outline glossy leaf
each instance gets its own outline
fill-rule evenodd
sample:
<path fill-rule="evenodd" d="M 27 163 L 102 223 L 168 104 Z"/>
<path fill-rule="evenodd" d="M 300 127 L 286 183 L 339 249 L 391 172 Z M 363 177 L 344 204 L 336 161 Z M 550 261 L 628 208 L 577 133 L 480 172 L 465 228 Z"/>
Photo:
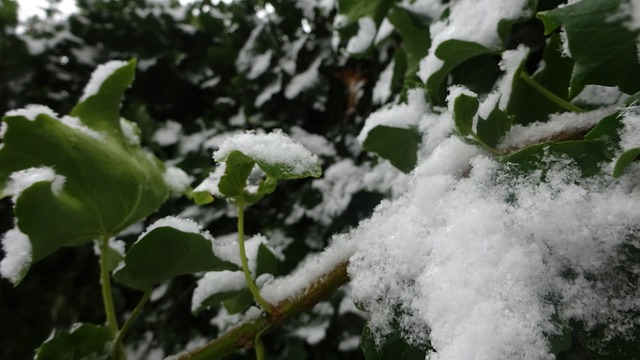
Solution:
<path fill-rule="evenodd" d="M 16 226 L 28 236 L 32 246 L 32 263 L 37 262 L 63 246 L 81 245 L 94 240 L 112 236 L 144 218 L 157 209 L 168 197 L 169 189 L 163 180 L 164 165 L 124 134 L 118 114 L 120 98 L 133 79 L 135 61 L 129 61 L 113 71 L 104 81 L 98 92 L 77 105 L 72 114 L 79 117 L 58 119 L 49 111 L 40 109 L 11 112 L 3 118 L 6 128 L 0 153 L 0 190 L 6 190 L 13 172 L 40 167 L 50 167 L 65 180 L 59 193 L 53 191 L 51 182 L 37 182 L 26 188 L 16 199 L 14 210 L 17 219 Z"/>
<path fill-rule="evenodd" d="M 108 327 L 86 323 L 74 325 L 71 330 L 56 331 L 51 337 L 44 342 L 36 352 L 34 360 L 106 360 L 110 358 L 108 353 L 111 336 Z"/>
<path fill-rule="evenodd" d="M 495 107 L 489 114 L 486 119 L 479 118 L 477 125 L 477 135 L 479 139 L 492 148 L 495 148 L 507 132 L 510 130 L 512 121 L 510 116 L 500 109 L 498 103 L 496 103 Z"/>
<path fill-rule="evenodd" d="M 160 283 L 180 275 L 207 271 L 236 270 L 240 269 L 237 265 L 221 259 L 213 253 L 211 237 L 200 233 L 182 231 L 170 226 L 160 226 L 144 234 L 131 247 L 127 252 L 124 259 L 124 266 L 114 273 L 114 278 L 119 282 L 136 289 L 144 291 Z"/>
<path fill-rule="evenodd" d="M 552 10 L 541 12 L 537 15 L 544 23 L 546 33 L 550 33 L 561 26 L 566 32 L 568 40 L 568 46 L 575 63 L 571 77 L 569 96 L 574 97 L 588 84 L 596 84 L 608 86 L 619 86 L 621 90 L 631 94 L 640 90 L 640 69 L 638 65 L 637 44 L 639 30 L 630 31 L 625 24 L 630 21 L 630 15 L 622 6 L 628 3 L 622 0 L 592 0 L 579 2 Z"/>
<path fill-rule="evenodd" d="M 382 157 L 389 160 L 395 167 L 408 174 L 415 166 L 417 159 L 417 152 L 421 139 L 418 130 L 414 128 L 399 128 L 380 125 L 372 129 L 363 143 L 363 150 L 375 152 Z"/>
<path fill-rule="evenodd" d="M 479 102 L 477 97 L 464 94 L 461 94 L 454 99 L 453 114 L 454 121 L 458 134 L 463 137 L 473 135 L 473 121 L 479 107 Z"/>
<path fill-rule="evenodd" d="M 617 158 L 612 175 L 615 177 L 621 176 L 625 169 L 636 159 L 640 156 L 640 147 L 636 147 L 628 150 L 623 153 Z"/>
<path fill-rule="evenodd" d="M 405 77 L 411 77 L 416 75 L 421 59 L 427 55 L 431 42 L 428 22 L 417 22 L 418 15 L 409 10 L 399 6 L 394 5 L 389 12 L 388 17 L 389 21 L 393 24 L 402 38 L 402 46 L 403 50 L 406 55 L 406 68 Z"/>

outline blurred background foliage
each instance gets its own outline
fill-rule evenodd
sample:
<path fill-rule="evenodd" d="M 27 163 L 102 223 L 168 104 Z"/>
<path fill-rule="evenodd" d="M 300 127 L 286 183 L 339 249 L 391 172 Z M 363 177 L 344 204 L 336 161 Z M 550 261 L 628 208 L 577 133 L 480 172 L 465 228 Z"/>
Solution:
<path fill-rule="evenodd" d="M 338 32 L 336 24 L 340 19 L 333 1 L 233 1 L 228 4 L 204 0 L 182 5 L 177 0 L 77 0 L 78 12 L 60 17 L 54 0 L 50 0 L 46 18 L 33 17 L 19 24 L 16 0 L 0 0 L 0 113 L 31 104 L 43 104 L 64 115 L 73 107 L 96 65 L 115 59 L 138 58 L 137 78 L 124 99 L 121 114 L 141 127 L 147 147 L 164 160 L 187 171 L 197 185 L 214 167 L 211 155 L 224 136 L 249 129 L 283 129 L 323 158 L 326 179 L 290 182 L 247 211 L 247 234 L 264 233 L 282 254 L 276 276 L 288 273 L 309 254 L 323 249 L 333 234 L 345 231 L 370 214 L 374 206 L 393 192 L 393 179 L 404 174 L 372 156 L 362 152 L 356 138 L 365 117 L 379 106 L 371 97 L 376 80 L 392 58 L 400 38 L 393 33 L 385 43 L 364 55 L 352 56 L 345 51 L 347 37 Z M 97 264 L 91 246 L 66 249 L 35 265 L 22 283 L 14 289 L 8 281 L 0 281 L 0 359 L 27 359 L 54 328 L 65 329 L 77 321 L 100 323 L 104 318 L 100 297 Z M 132 359 L 154 359 L 180 351 L 215 337 L 232 317 L 216 306 L 197 315 L 191 315 L 191 296 L 196 279 L 186 275 L 160 287 L 126 339 Z M 307 313 L 264 338 L 269 359 L 362 359 L 358 344 L 366 315 L 355 308 L 348 297 L 348 287 Z M 170 214 L 193 218 L 217 237 L 235 232 L 234 214 L 221 200 L 200 209 L 185 198 L 173 198 L 147 222 Z M 133 308 L 141 294 L 117 285 L 114 296 L 121 317 Z M 0 204 L 0 233 L 12 228 L 11 203 L 5 198 Z M 389 181 L 367 181 L 364 176 L 373 167 L 384 167 Z M 395 79 L 390 90 L 398 95 L 404 79 Z M 121 236 L 131 244 L 141 227 Z M 239 351 L 236 358 L 254 358 L 252 353 Z M 354 35 L 354 27 L 344 26 L 342 33 Z"/>

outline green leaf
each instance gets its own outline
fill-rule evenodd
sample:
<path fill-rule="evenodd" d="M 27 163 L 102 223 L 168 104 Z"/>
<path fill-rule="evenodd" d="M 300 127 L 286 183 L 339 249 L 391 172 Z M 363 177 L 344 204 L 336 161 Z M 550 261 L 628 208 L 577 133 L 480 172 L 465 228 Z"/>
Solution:
<path fill-rule="evenodd" d="M 575 96 L 588 84 L 595 84 L 609 86 L 619 86 L 622 91 L 629 93 L 634 93 L 640 90 L 640 69 L 638 65 L 637 42 L 640 31 L 630 31 L 624 23 L 630 21 L 630 14 L 621 7 L 629 2 L 621 0 L 592 0 L 573 3 L 564 7 L 538 13 L 537 17 L 544 22 L 546 34 L 561 26 L 566 31 L 569 49 L 575 62 L 571 78 L 569 94 L 570 99 Z"/>
<path fill-rule="evenodd" d="M 36 352 L 34 360 L 105 360 L 109 359 L 108 349 L 111 337 L 108 327 L 85 323 L 74 325 L 71 330 L 56 331 L 51 337 L 44 342 Z"/>
<path fill-rule="evenodd" d="M 364 1 L 360 0 L 341 0 L 339 3 L 339 7 L 340 13 L 346 15 L 351 22 L 356 21 L 363 17 L 369 17 L 373 19 L 376 25 L 380 25 L 385 16 L 395 0 L 368 0 Z"/>
<path fill-rule="evenodd" d="M 144 150 L 124 133 L 118 115 L 120 97 L 132 80 L 135 67 L 135 60 L 124 64 L 105 79 L 97 94 L 78 104 L 73 114 L 81 117 L 57 119 L 50 110 L 35 108 L 10 112 L 3 118 L 6 128 L 0 153 L 0 189 L 4 196 L 13 195 L 6 192 L 14 173 L 25 169 L 48 167 L 65 180 L 60 190 L 54 193 L 51 181 L 40 181 L 29 186 L 17 196 L 14 209 L 17 227 L 28 236 L 32 247 L 32 263 L 39 261 L 63 246 L 75 246 L 106 237 L 111 237 L 155 211 L 169 196 L 170 191 L 163 179 L 165 168 L 161 162 Z"/>
<path fill-rule="evenodd" d="M 417 161 L 417 152 L 421 139 L 419 131 L 414 128 L 400 128 L 378 125 L 369 132 L 363 144 L 363 150 L 375 152 L 384 158 L 389 160 L 395 167 L 408 174 L 414 168 Z"/>
<path fill-rule="evenodd" d="M 454 121 L 458 134 L 463 137 L 473 135 L 473 120 L 479 108 L 479 102 L 477 97 L 465 94 L 461 94 L 454 99 L 453 114 Z"/>
<path fill-rule="evenodd" d="M 239 270 L 238 266 L 219 258 L 213 253 L 211 237 L 200 233 L 183 231 L 173 227 L 161 225 L 142 235 L 131 247 L 126 254 L 124 260 L 124 266 L 114 273 L 114 278 L 119 282 L 136 289 L 144 291 L 160 283 L 179 275 L 190 274 L 198 272 L 228 270 Z"/>
<path fill-rule="evenodd" d="M 224 175 L 222 176 L 218 186 L 221 193 L 230 198 L 238 198 L 244 194 L 247 180 L 256 162 L 239 151 L 232 151 L 225 160 L 226 167 Z"/>
<path fill-rule="evenodd" d="M 448 40 L 439 44 L 434 54 L 444 62 L 441 68 L 430 76 L 426 82 L 427 89 L 433 102 L 438 105 L 443 105 L 445 100 L 445 85 L 444 81 L 449 74 L 453 69 L 467 60 L 480 55 L 489 54 L 494 54 L 496 52 L 477 43 L 458 40 Z"/>
<path fill-rule="evenodd" d="M 263 243 L 260 243 L 258 250 L 256 264 L 256 272 L 255 276 L 257 277 L 263 274 L 276 274 L 278 266 L 278 260 L 271 250 Z"/>
<path fill-rule="evenodd" d="M 552 353 L 557 356 L 561 353 L 568 351 L 572 345 L 572 328 L 561 320 L 555 314 L 552 318 L 552 321 L 557 327 L 561 332 L 548 337 L 549 342 Z"/>
<path fill-rule="evenodd" d="M 420 62 L 427 54 L 431 44 L 430 39 L 429 24 L 416 21 L 418 15 L 409 10 L 394 4 L 388 14 L 388 19 L 393 24 L 403 40 L 402 47 L 406 56 L 407 67 L 404 77 L 410 77 L 415 76 Z"/>
<path fill-rule="evenodd" d="M 250 306 L 254 304 L 254 300 L 253 296 L 248 288 L 241 291 L 236 295 L 223 301 L 223 305 L 229 314 L 235 314 L 243 312 L 249 308 Z"/>
<path fill-rule="evenodd" d="M 551 155 L 561 156 L 566 155 L 573 159 L 582 172 L 583 176 L 587 177 L 601 173 L 600 162 L 607 162 L 609 159 L 604 153 L 599 145 L 586 141 L 567 141 L 563 142 L 550 142 L 531 146 L 510 155 L 501 157 L 502 162 L 518 164 L 518 170 L 522 171 L 526 173 L 538 170 L 545 172 L 553 165 L 548 161 Z"/>
<path fill-rule="evenodd" d="M 511 118 L 503 111 L 499 109 L 499 100 L 495 105 L 495 106 L 486 119 L 479 118 L 477 125 L 477 135 L 484 143 L 492 148 L 495 148 L 503 137 L 511 129 Z"/>
<path fill-rule="evenodd" d="M 613 159 L 616 153 L 619 149 L 620 136 L 619 133 L 624 126 L 619 118 L 619 111 L 613 114 L 606 117 L 599 122 L 590 132 L 585 135 L 585 140 L 595 144 L 599 145 L 603 152 L 609 159 Z"/>
<path fill-rule="evenodd" d="M 621 176 L 624 171 L 640 154 L 640 147 L 636 147 L 628 150 L 619 156 L 615 164 L 613 172 L 613 176 L 617 178 Z"/>
<path fill-rule="evenodd" d="M 366 360 L 385 360 L 389 359 L 400 360 L 424 360 L 426 356 L 426 350 L 414 347 L 405 342 L 400 331 L 396 326 L 392 332 L 385 337 L 383 342 L 377 346 L 374 337 L 369 328 L 368 324 L 365 324 L 361 338 L 361 348 Z"/>
<path fill-rule="evenodd" d="M 543 122 L 547 120 L 549 115 L 555 113 L 564 111 L 563 108 L 537 91 L 517 76 L 514 80 L 511 95 L 507 107 L 507 113 L 514 116 L 514 123 L 525 125 L 537 121 Z M 554 33 L 550 36 L 548 45 L 545 48 L 543 55 L 544 68 L 540 71 L 535 73 L 532 77 L 537 83 L 551 92 L 563 99 L 568 99 L 568 91 L 573 65 L 572 59 L 562 56 L 560 36 Z"/>

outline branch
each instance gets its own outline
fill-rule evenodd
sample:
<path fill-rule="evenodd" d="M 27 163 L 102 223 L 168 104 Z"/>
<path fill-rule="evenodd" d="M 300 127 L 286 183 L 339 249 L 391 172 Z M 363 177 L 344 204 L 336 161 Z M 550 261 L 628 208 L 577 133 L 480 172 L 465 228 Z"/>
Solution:
<path fill-rule="evenodd" d="M 258 317 L 245 322 L 232 329 L 218 338 L 197 349 L 176 355 L 169 358 L 175 360 L 213 360 L 222 358 L 241 348 L 251 348 L 256 334 L 260 333 L 264 334 L 285 323 L 292 317 L 311 308 L 344 284 L 349 281 L 347 273 L 348 261 L 342 261 L 295 297 L 288 298 L 275 305 L 272 314 L 263 313 Z"/>

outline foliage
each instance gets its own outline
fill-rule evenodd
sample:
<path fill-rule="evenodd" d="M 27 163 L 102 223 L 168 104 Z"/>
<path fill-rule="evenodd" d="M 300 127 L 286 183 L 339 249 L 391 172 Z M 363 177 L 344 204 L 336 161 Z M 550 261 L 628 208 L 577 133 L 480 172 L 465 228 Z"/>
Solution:
<path fill-rule="evenodd" d="M 134 1 L 78 0 L 79 11 L 64 19 L 31 19 L 18 27 L 15 0 L 1 0 L 0 7 L 0 110 L 4 115 L 0 153 L 0 179 L 4 264 L 16 289 L 1 284 L 0 307 L 20 305 L 39 315 L 37 334 L 22 321 L 23 313 L 2 314 L 2 323 L 14 331 L 1 338 L 17 346 L 3 346 L 1 358 L 24 358 L 41 343 L 36 359 L 58 358 L 71 348 L 80 349 L 70 358 L 105 357 L 153 358 L 199 348 L 182 354 L 183 358 L 229 354 L 241 359 L 251 355 L 233 349 L 263 345 L 268 358 L 412 358 L 437 357 L 442 344 L 430 341 L 429 329 L 415 335 L 408 308 L 393 309 L 393 326 L 386 331 L 350 305 L 349 291 L 335 291 L 347 278 L 346 264 L 342 261 L 296 295 L 265 307 L 259 288 L 297 274 L 294 268 L 314 262 L 305 259 L 339 237 L 369 217 L 383 197 L 393 202 L 408 188 L 449 133 L 512 169 L 501 181 L 537 178 L 542 187 L 559 164 L 573 163 L 585 178 L 602 178 L 611 183 L 635 171 L 640 146 L 635 140 L 640 69 L 637 56 L 639 29 L 635 0 L 585 0 L 561 6 L 561 0 L 516 1 L 497 11 L 494 1 L 276 1 L 216 3 L 204 0 L 183 6 L 176 1 Z M 546 351 L 561 359 L 588 353 L 587 359 L 637 358 L 638 308 L 628 309 L 630 338 L 609 335 L 606 324 L 586 324 L 576 319 L 553 317 L 556 332 L 545 329 Z M 286 163 L 269 161 L 242 147 L 210 158 L 234 136 L 261 136 L 285 133 L 318 155 L 312 167 L 299 172 Z M 622 245 L 626 258 L 613 269 L 637 289 L 637 277 L 630 269 L 637 267 L 636 233 L 631 229 Z M 199 304 L 188 304 L 192 292 L 207 291 L 207 279 L 243 269 L 245 285 L 221 281 Z M 91 89 L 83 86 L 99 63 L 112 70 Z M 360 304 L 378 320 L 377 299 L 366 299 Z M 223 250 L 227 240 L 241 245 L 238 259 Z M 94 240 L 100 266 L 92 266 L 87 245 Z M 255 318 L 249 309 L 256 301 L 270 314 Z M 102 293 L 105 314 L 95 316 L 96 299 Z M 17 252 L 23 251 L 24 267 L 10 266 Z M 455 176 L 464 177 L 474 170 L 467 162 Z M 36 306 L 35 289 L 48 304 Z M 320 302 L 305 318 L 294 316 Z M 244 241 L 244 233 L 263 235 L 255 239 Z M 561 277 L 573 282 L 570 266 Z M 45 342 L 50 327 L 59 329 Z M 352 345 L 360 337 L 362 352 Z M 358 280 L 355 265 L 348 274 Z M 554 307 L 561 300 L 547 299 Z M 169 197 L 171 192 L 188 196 Z"/>

